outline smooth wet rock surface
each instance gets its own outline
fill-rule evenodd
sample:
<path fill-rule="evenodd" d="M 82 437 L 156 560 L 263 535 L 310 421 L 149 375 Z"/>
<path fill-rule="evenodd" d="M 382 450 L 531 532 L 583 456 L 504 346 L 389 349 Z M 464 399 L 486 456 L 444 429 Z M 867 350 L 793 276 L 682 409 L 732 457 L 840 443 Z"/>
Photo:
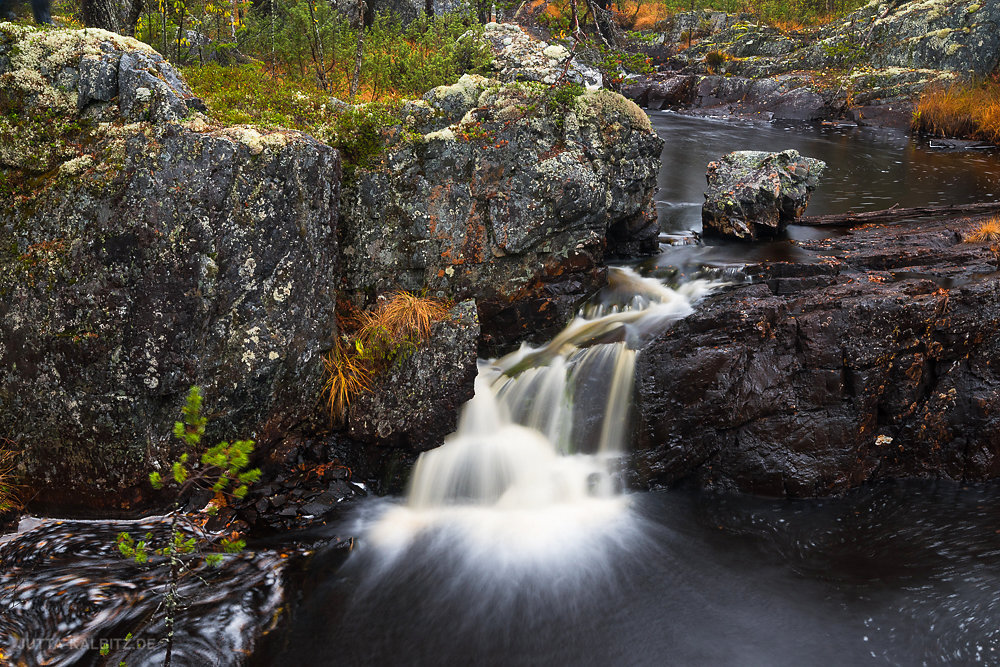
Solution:
<path fill-rule="evenodd" d="M 769 495 L 806 496 L 827 495 L 883 477 L 941 477 L 970 482 L 1000 476 L 1000 375 L 995 365 L 1000 351 L 994 332 L 1000 320 L 996 254 L 983 244 L 964 243 L 974 222 L 958 221 L 863 227 L 835 239 L 799 243 L 821 260 L 817 263 L 771 263 L 747 268 L 755 283 L 716 295 L 638 354 L 637 369 L 638 449 L 634 457 L 641 481 L 659 484 L 692 477 L 705 485 Z"/>

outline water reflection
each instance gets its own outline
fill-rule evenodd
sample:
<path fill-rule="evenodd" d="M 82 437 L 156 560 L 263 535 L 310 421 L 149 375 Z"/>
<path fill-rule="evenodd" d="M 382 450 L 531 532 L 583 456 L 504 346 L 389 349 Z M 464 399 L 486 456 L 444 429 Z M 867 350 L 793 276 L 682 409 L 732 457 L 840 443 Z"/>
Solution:
<path fill-rule="evenodd" d="M 797 123 L 765 123 L 754 121 L 695 117 L 666 112 L 650 112 L 652 123 L 665 142 L 662 154 L 663 167 L 658 178 L 657 209 L 665 240 L 673 244 L 656 262 L 657 266 L 673 265 L 692 272 L 699 264 L 720 265 L 758 261 L 806 261 L 811 257 L 787 241 L 825 238 L 843 231 L 791 226 L 785 239 L 750 246 L 709 239 L 699 248 L 683 245 L 693 235 L 701 232 L 701 206 L 706 185 L 705 170 L 707 163 L 735 150 L 777 151 L 790 148 L 827 162 L 827 168 L 812 199 L 807 213 L 816 215 L 884 209 L 896 205 L 903 207 L 969 203 L 996 200 L 1000 195 L 995 184 L 1000 181 L 1000 156 L 993 150 L 961 151 L 936 150 L 901 131 L 860 127 L 825 126 Z"/>

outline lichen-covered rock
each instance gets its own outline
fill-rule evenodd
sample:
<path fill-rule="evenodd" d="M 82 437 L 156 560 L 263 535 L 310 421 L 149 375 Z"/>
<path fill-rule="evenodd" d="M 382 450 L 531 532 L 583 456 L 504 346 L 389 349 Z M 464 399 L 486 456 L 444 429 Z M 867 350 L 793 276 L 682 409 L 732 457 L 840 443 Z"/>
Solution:
<path fill-rule="evenodd" d="M 558 44 L 549 44 L 531 37 L 519 25 L 511 24 L 488 23 L 484 30 L 484 38 L 490 46 L 494 56 L 492 67 L 500 81 L 534 81 L 549 84 L 553 84 L 564 80 L 594 89 L 603 86 L 603 75 L 596 69 L 571 56 L 570 51 Z"/>
<path fill-rule="evenodd" d="M 751 80 L 757 91 L 747 96 L 733 94 L 735 86 L 713 81 L 714 90 L 705 90 L 707 76 L 691 104 L 696 107 L 721 107 L 724 112 L 768 118 L 809 120 L 848 117 L 862 124 L 908 128 L 914 100 L 929 86 L 946 85 L 958 78 L 977 80 L 994 73 L 1000 63 L 1000 4 L 974 1 L 920 0 L 901 2 L 873 1 L 849 15 L 814 30 L 783 33 L 777 29 L 740 19 L 717 23 L 719 29 L 704 29 L 705 39 L 676 53 L 669 63 L 682 74 L 726 74 L 726 78 Z M 667 25 L 660 39 L 676 45 L 679 38 Z M 631 88 L 633 99 L 644 93 L 639 80 Z M 722 64 L 710 66 L 714 52 L 723 54 Z M 830 78 L 831 68 L 843 73 Z"/>
<path fill-rule="evenodd" d="M 358 441 L 403 447 L 419 451 L 440 445 L 444 437 L 455 430 L 459 407 L 473 396 L 476 373 L 479 326 L 475 303 L 469 300 L 455 305 L 448 318 L 433 325 L 430 339 L 410 351 L 403 350 L 404 357 L 379 378 L 370 390 L 359 395 L 351 403 L 348 420 L 350 436 Z"/>
<path fill-rule="evenodd" d="M 784 230 L 785 226 L 803 213 L 825 165 L 821 160 L 801 156 L 794 149 L 776 153 L 749 151 L 737 151 L 709 164 L 707 171 L 708 188 L 702 210 L 702 219 L 705 232 L 744 239 L 772 236 Z"/>
<path fill-rule="evenodd" d="M 345 266 L 345 286 L 358 302 L 370 303 L 377 294 L 395 289 L 422 290 L 458 299 L 475 298 L 486 346 L 502 346 L 529 335 L 540 336 L 563 324 L 587 295 L 604 283 L 604 257 L 656 251 L 658 230 L 652 198 L 662 144 L 641 109 L 615 93 L 522 82 L 507 84 L 466 79 L 459 86 L 430 92 L 425 99 L 450 117 L 467 108 L 459 121 L 389 150 L 380 168 L 360 172 L 345 192 L 341 242 Z"/>
<path fill-rule="evenodd" d="M 334 290 L 338 273 L 337 222 L 340 168 L 337 151 L 299 133 L 261 133 L 249 128 L 214 129 L 197 117 L 180 124 L 166 123 L 181 113 L 186 89 L 169 67 L 137 42 L 99 31 L 22 31 L 14 34 L 6 26 L 0 90 L 28 93 L 0 98 L 0 115 L 8 132 L 32 128 L 47 144 L 4 144 L 0 156 L 0 336 L 0 431 L 19 453 L 18 466 L 37 506 L 72 512 L 91 507 L 125 507 L 141 501 L 139 490 L 149 471 L 177 452 L 170 432 L 190 385 L 203 386 L 214 438 L 250 437 L 265 442 L 312 415 L 323 384 L 322 355 L 336 333 Z M 45 118 L 37 127 L 15 119 Z"/>

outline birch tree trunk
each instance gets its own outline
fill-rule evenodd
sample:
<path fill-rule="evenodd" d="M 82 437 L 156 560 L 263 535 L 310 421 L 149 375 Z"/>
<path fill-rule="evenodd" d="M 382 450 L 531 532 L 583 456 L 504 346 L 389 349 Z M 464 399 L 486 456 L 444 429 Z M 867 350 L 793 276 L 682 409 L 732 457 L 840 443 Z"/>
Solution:
<path fill-rule="evenodd" d="M 358 36 L 355 57 L 355 65 L 350 87 L 349 100 L 353 102 L 359 88 L 363 55 L 365 26 L 364 25 L 364 16 L 366 9 L 366 5 L 365 0 L 358 0 Z"/>

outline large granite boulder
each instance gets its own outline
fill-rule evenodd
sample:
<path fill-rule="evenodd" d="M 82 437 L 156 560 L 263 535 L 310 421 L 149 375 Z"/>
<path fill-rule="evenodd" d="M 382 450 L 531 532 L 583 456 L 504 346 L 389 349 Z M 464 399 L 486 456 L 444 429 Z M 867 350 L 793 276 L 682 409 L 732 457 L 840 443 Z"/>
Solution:
<path fill-rule="evenodd" d="M 974 223 L 964 220 L 947 223 L 910 223 L 858 229 L 834 239 L 801 243 L 816 259 L 802 263 L 777 263 L 748 268 L 756 282 L 716 295 L 640 352 L 636 361 L 638 440 L 635 462 L 642 483 L 668 483 L 692 476 L 703 485 L 778 496 L 818 496 L 836 493 L 871 480 L 917 476 L 972 481 L 1000 477 L 1000 342 L 995 334 L 1000 322 L 1000 296 L 994 278 L 997 258 L 988 245 L 961 242 Z"/>
<path fill-rule="evenodd" d="M 797 151 L 789 149 L 778 153 L 754 151 L 737 151 L 709 164 L 707 171 L 708 188 L 702 210 L 702 219 L 705 233 L 750 240 L 774 235 L 784 230 L 785 226 L 803 213 L 825 165 L 821 160 L 800 156 Z"/>
<path fill-rule="evenodd" d="M 177 452 L 170 431 L 191 384 L 204 387 L 212 438 L 250 437 L 266 443 L 312 415 L 323 386 L 322 356 L 336 334 L 335 289 L 339 270 L 337 236 L 340 161 L 336 150 L 295 132 L 260 133 L 250 128 L 211 129 L 200 117 L 187 117 L 194 97 L 169 66 L 140 42 L 97 30 L 31 30 L 0 23 L 0 137 L 0 177 L 4 200 L 0 215 L 0 434 L 18 452 L 18 468 L 37 508 L 56 507 L 65 512 L 139 505 L 147 473 Z"/>
<path fill-rule="evenodd" d="M 399 288 L 476 301 L 486 347 L 503 347 L 529 336 L 543 337 L 567 322 L 582 300 L 605 282 L 604 260 L 609 254 L 630 255 L 656 251 L 658 231 L 653 199 L 662 144 L 641 109 L 613 92 L 527 82 L 503 83 L 465 76 L 458 84 L 432 90 L 425 99 L 435 123 L 421 125 L 422 136 L 391 148 L 377 169 L 360 171 L 345 191 L 341 238 L 347 291 L 358 303 L 371 303 L 378 294 Z"/>

